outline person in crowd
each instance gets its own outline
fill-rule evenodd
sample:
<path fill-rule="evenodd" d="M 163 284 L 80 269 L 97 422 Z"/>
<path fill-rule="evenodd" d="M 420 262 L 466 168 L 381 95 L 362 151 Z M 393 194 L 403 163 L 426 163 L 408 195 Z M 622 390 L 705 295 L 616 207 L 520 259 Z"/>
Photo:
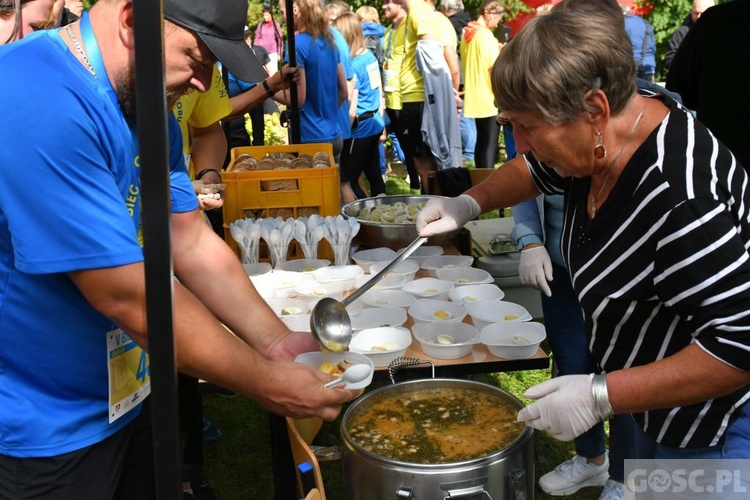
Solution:
<path fill-rule="evenodd" d="M 656 47 L 653 28 L 651 24 L 642 17 L 636 15 L 631 11 L 629 6 L 623 4 L 622 9 L 625 19 L 625 29 L 630 39 L 632 45 L 633 55 L 636 65 L 637 76 L 649 82 L 654 82 L 654 76 L 656 69 L 656 63 L 655 59 Z"/>
<path fill-rule="evenodd" d="M 746 24 L 750 7 L 747 2 L 728 2 L 707 10 L 693 28 L 689 31 L 676 54 L 666 80 L 666 87 L 682 96 L 684 105 L 695 112 L 699 120 L 703 123 L 727 146 L 746 169 L 750 168 L 750 128 L 747 121 L 750 105 L 746 97 L 746 91 L 750 86 L 750 67 L 747 63 L 747 42 L 750 37 Z"/>
<path fill-rule="evenodd" d="M 443 43 L 446 33 L 441 33 L 441 25 L 434 9 L 424 0 L 405 0 L 408 15 L 405 21 L 405 53 L 399 75 L 402 110 L 399 117 L 399 126 L 404 139 L 401 143 L 405 155 L 412 157 L 420 179 L 422 193 L 429 193 L 429 176 L 438 170 L 437 157 L 451 166 L 460 166 L 461 161 L 460 146 L 460 132 L 458 128 L 457 105 L 453 96 L 446 98 L 446 92 L 457 91 L 458 80 L 452 88 L 453 75 L 445 58 L 445 49 L 447 45 Z M 437 132 L 437 136 L 446 135 L 441 144 L 433 144 L 434 148 L 443 147 L 433 150 L 423 138 L 422 130 L 427 131 L 427 135 L 435 137 L 436 131 L 430 127 L 448 127 Z M 425 93 L 433 95 L 429 107 L 425 107 Z M 431 119 L 425 120 L 423 116 L 438 116 L 434 123 Z M 425 87 L 427 78 L 429 87 Z"/>
<path fill-rule="evenodd" d="M 319 0 L 295 0 L 290 3 L 293 9 L 297 64 L 305 71 L 300 84 L 297 88 L 298 102 L 300 109 L 300 127 L 302 143 L 331 143 L 337 163 L 339 163 L 343 144 L 342 134 L 339 124 L 337 110 L 348 99 L 347 80 L 338 50 L 323 7 Z M 277 101 L 287 105 L 291 105 L 289 92 L 277 96 Z M 282 19 L 286 17 L 287 3 L 282 0 L 279 5 L 282 15 Z"/>
<path fill-rule="evenodd" d="M 384 61 L 383 46 L 383 39 L 385 32 L 385 28 L 380 22 L 378 11 L 375 7 L 364 5 L 356 9 L 356 13 L 360 20 L 362 25 L 362 30 L 365 37 L 365 44 L 367 49 L 372 52 L 375 56 L 381 69 Z"/>
<path fill-rule="evenodd" d="M 325 7 L 328 18 L 329 23 L 333 23 L 336 18 L 352 10 L 349 4 L 343 0 L 335 0 L 326 3 Z"/>
<path fill-rule="evenodd" d="M 351 103 L 356 83 L 356 79 L 351 62 L 350 49 L 343 36 L 332 24 L 333 20 L 340 15 L 351 11 L 350 6 L 342 0 L 336 0 L 324 6 L 335 45 L 339 55 L 346 79 L 347 87 L 347 97 L 338 109 L 338 122 L 342 137 L 342 146 L 335 159 L 343 171 L 347 168 L 349 151 L 352 138 L 352 120 L 350 116 Z M 342 177 L 341 186 L 341 200 L 352 200 L 356 198 L 348 182 Z M 335 156 L 338 151 L 334 150 Z"/>
<path fill-rule="evenodd" d="M 11 77 L 0 80 L 0 92 L 16 97 L 0 101 L 1 131 L 6 143 L 0 158 L 10 192 L 0 200 L 0 232 L 7 243 L 0 252 L 0 272 L 6 285 L 0 295 L 4 387 L 13 391 L 0 390 L 0 496 L 11 499 L 28 490 L 72 498 L 153 498 L 153 458 L 147 378 L 148 370 L 144 267 L 140 225 L 141 208 L 135 101 L 132 0 L 100 0 L 77 22 L 63 29 L 38 32 L 0 48 L 0 72 Z M 290 332 L 258 295 L 236 257 L 199 217 L 197 200 L 185 167 L 177 121 L 168 117 L 172 256 L 174 332 L 177 369 L 255 400 L 275 413 L 297 417 L 318 416 L 330 421 L 360 392 L 322 387 L 332 377 L 292 361 L 298 353 L 318 349 L 312 335 Z M 186 90 L 206 91 L 217 58 L 242 79 L 256 81 L 265 75 L 242 40 L 247 3 L 243 0 L 164 0 L 164 50 L 167 111 Z M 22 163 L 24 176 L 11 175 Z M 28 196 L 28 185 L 33 185 L 35 196 Z"/>
<path fill-rule="evenodd" d="M 407 12 L 402 0 L 385 0 L 382 5 L 384 18 L 391 23 L 385 33 L 383 42 L 384 58 L 382 77 L 383 88 L 386 112 L 388 119 L 387 127 L 390 135 L 396 137 L 400 146 L 405 140 L 400 122 L 400 114 L 402 107 L 400 87 L 400 70 L 405 53 L 405 32 Z M 406 169 L 412 195 L 421 193 L 419 176 L 415 166 L 413 156 L 402 153 L 404 165 Z"/>
<path fill-rule="evenodd" d="M 333 24 L 342 34 L 350 47 L 353 67 L 356 77 L 356 86 L 351 105 L 354 124 L 350 148 L 347 154 L 349 159 L 344 175 L 356 197 L 360 199 L 368 196 L 359 185 L 360 174 L 364 173 L 369 183 L 371 196 L 385 194 L 385 185 L 380 171 L 378 147 L 384 126 L 380 72 L 376 56 L 367 50 L 359 15 L 349 12 L 335 19 Z"/>
<path fill-rule="evenodd" d="M 683 40 L 689 31 L 704 12 L 709 8 L 715 5 L 714 0 L 693 0 L 691 10 L 682 23 L 674 32 L 670 38 L 664 58 L 664 69 L 669 70 L 676 53 Z"/>
<path fill-rule="evenodd" d="M 447 0 L 440 2 L 440 10 L 450 21 L 454 28 L 459 44 L 463 34 L 463 29 L 473 20 L 469 13 L 465 12 L 462 0 Z"/>
<path fill-rule="evenodd" d="M 461 134 L 462 148 L 462 156 L 465 161 L 474 161 L 475 157 L 475 148 L 477 137 L 476 125 L 474 119 L 470 118 L 465 115 L 464 88 L 464 80 L 460 55 L 460 44 L 463 37 L 463 30 L 472 20 L 471 16 L 464 10 L 464 5 L 462 0 L 445 0 L 441 2 L 441 12 L 448 18 L 455 30 L 458 42 L 457 49 L 459 60 L 460 79 L 459 80 L 459 95 L 462 99 L 460 106 L 460 116 L 459 125 Z"/>
<path fill-rule="evenodd" d="M 279 62 L 282 56 L 284 44 L 280 24 L 273 19 L 273 10 L 271 6 L 264 6 L 262 15 L 262 19 L 258 24 L 255 30 L 253 45 L 263 47 L 267 52 L 270 60 L 268 64 L 269 75 L 277 72 L 279 67 Z"/>
<path fill-rule="evenodd" d="M 464 115 L 475 121 L 477 136 L 475 151 L 475 163 L 477 168 L 493 168 L 498 160 L 500 125 L 497 120 L 498 110 L 494 103 L 490 79 L 490 70 L 500 52 L 500 44 L 492 32 L 501 23 L 504 10 L 502 4 L 497 0 L 487 0 L 479 6 L 477 20 L 471 22 L 464 28 L 461 43 L 461 61 L 464 78 Z"/>
<path fill-rule="evenodd" d="M 35 31 L 49 29 L 56 26 L 56 19 L 53 14 L 54 0 L 0 0 L 0 44 L 5 44 L 21 39 Z"/>
<path fill-rule="evenodd" d="M 635 65 L 626 31 L 612 16 L 600 11 L 581 12 L 563 8 L 529 22 L 503 49 L 493 69 L 492 83 L 497 102 L 512 122 L 520 156 L 495 171 L 487 180 L 455 198 L 430 200 L 417 217 L 418 234 L 426 236 L 457 229 L 484 210 L 513 205 L 539 195 L 564 194 L 564 217 L 560 248 L 582 310 L 589 345 L 598 366 L 593 374 L 560 376 L 529 389 L 524 395 L 536 401 L 519 412 L 518 419 L 563 440 L 572 440 L 611 415 L 632 413 L 639 425 L 636 458 L 719 458 L 727 427 L 748 399 L 750 323 L 746 305 L 750 299 L 750 262 L 746 248 L 750 245 L 750 195 L 747 176 L 729 150 L 683 107 L 664 95 L 637 91 Z"/>

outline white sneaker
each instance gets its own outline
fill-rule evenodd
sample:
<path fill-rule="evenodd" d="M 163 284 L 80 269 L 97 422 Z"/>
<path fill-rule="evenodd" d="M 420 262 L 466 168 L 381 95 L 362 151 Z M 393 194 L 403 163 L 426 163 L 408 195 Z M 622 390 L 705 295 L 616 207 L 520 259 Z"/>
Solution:
<path fill-rule="evenodd" d="M 624 496 L 623 483 L 621 483 L 610 479 L 606 481 L 606 482 L 602 491 L 600 495 L 599 500 L 623 500 Z"/>
<path fill-rule="evenodd" d="M 576 455 L 571 459 L 566 461 L 559 465 L 552 471 L 544 475 L 539 479 L 538 483 L 542 490 L 548 494 L 554 496 L 562 496 L 572 494 L 584 487 L 593 486 L 603 486 L 607 481 L 609 476 L 608 471 L 609 463 L 607 455 L 602 465 L 588 464 L 586 458 Z"/>

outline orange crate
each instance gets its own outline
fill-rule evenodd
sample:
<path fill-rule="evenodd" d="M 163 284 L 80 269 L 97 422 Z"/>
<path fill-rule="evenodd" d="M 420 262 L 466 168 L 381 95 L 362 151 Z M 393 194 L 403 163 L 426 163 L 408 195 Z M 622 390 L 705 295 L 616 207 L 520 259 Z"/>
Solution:
<path fill-rule="evenodd" d="M 339 168 L 334 164 L 332 146 L 326 142 L 315 144 L 304 144 L 232 148 L 230 153 L 231 165 L 240 154 L 247 154 L 259 160 L 271 153 L 309 154 L 311 156 L 318 152 L 326 152 L 331 160 L 331 166 L 327 168 L 309 168 L 285 170 L 269 170 L 238 172 L 227 172 L 222 175 L 222 182 L 226 184 L 223 208 L 225 240 L 235 252 L 239 255 L 237 246 L 229 231 L 229 225 L 236 220 L 248 217 L 258 218 L 282 216 L 284 218 L 306 216 L 316 213 L 323 217 L 339 215 L 340 209 L 340 187 Z M 262 181 L 292 180 L 296 182 L 297 189 L 273 191 L 264 191 Z M 319 257 L 331 259 L 333 254 L 327 244 L 320 244 L 318 252 Z M 304 257 L 296 241 L 290 248 L 292 252 L 290 258 Z"/>

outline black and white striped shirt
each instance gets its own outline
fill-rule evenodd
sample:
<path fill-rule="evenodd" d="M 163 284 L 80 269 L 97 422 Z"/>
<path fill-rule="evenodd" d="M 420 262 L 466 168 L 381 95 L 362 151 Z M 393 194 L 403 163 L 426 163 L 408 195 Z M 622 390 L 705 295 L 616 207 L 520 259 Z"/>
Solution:
<path fill-rule="evenodd" d="M 584 313 L 591 351 L 605 372 L 642 365 L 673 355 L 694 341 L 711 355 L 738 369 L 750 371 L 750 263 L 747 252 L 750 245 L 750 189 L 746 172 L 710 132 L 679 105 L 665 97 L 671 111 L 634 154 L 591 223 L 586 216 L 590 179 L 563 178 L 527 154 L 527 162 L 537 185 L 547 194 L 566 193 L 565 217 L 561 247 Z M 736 409 L 750 397 L 750 386 L 729 395 L 700 404 L 633 415 L 647 433 L 666 446 L 696 448 L 719 444 Z"/>

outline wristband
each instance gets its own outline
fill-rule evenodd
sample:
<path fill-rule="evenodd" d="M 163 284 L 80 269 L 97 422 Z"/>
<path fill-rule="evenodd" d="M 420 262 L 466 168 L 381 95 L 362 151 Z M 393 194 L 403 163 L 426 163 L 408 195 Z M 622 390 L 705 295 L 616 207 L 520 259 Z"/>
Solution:
<path fill-rule="evenodd" d="M 591 391 L 594 402 L 595 412 L 602 421 L 607 420 L 613 416 L 614 412 L 609 401 L 606 380 L 606 374 L 591 374 Z"/>
<path fill-rule="evenodd" d="M 269 97 L 273 97 L 275 95 L 276 91 L 271 90 L 267 82 L 267 80 L 263 80 L 262 83 L 262 85 Z"/>
<path fill-rule="evenodd" d="M 217 169 L 211 168 L 206 169 L 202 170 L 195 175 L 195 180 L 199 180 L 206 174 L 210 172 L 214 172 L 218 175 L 220 180 L 221 180 L 221 172 Z"/>

